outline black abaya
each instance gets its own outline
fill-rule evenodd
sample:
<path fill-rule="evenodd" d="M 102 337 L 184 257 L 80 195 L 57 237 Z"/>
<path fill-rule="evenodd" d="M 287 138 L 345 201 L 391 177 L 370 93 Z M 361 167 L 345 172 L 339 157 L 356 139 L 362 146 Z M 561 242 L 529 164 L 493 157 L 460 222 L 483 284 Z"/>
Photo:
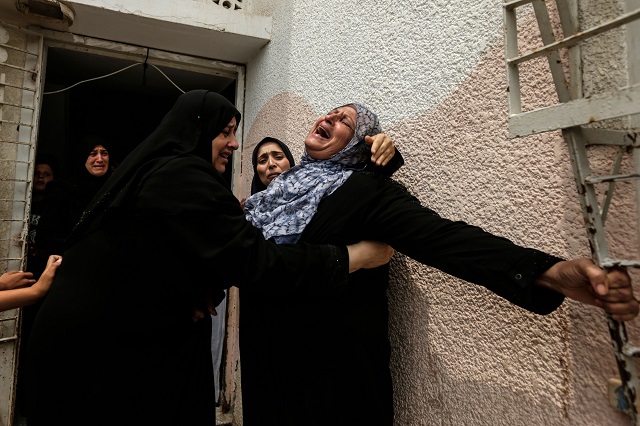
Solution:
<path fill-rule="evenodd" d="M 206 294 L 217 294 L 230 285 L 248 286 L 278 276 L 278 285 L 298 289 L 303 292 L 324 292 L 323 286 L 338 287 L 346 283 L 348 263 L 346 249 L 332 246 L 276 246 L 264 240 L 261 233 L 247 223 L 238 202 L 211 164 L 211 141 L 239 112 L 219 95 L 197 91 L 182 95 L 156 131 L 129 155 L 94 199 L 70 238 L 63 262 L 36 320 L 30 341 L 33 373 L 30 377 L 32 425 L 87 424 L 213 425 L 215 402 L 210 350 L 210 326 L 208 321 L 195 323 L 191 320 L 192 310 Z"/>
<path fill-rule="evenodd" d="M 294 291 L 282 292 L 269 291 L 265 286 L 242 290 L 241 353 L 244 426 L 351 426 L 355 425 L 388 426 L 393 425 L 393 392 L 389 368 L 390 354 L 387 299 L 388 266 L 350 273 L 349 285 L 334 293 L 311 296 Z M 416 260 L 468 281 L 484 286 L 515 304 L 536 313 L 547 314 L 562 304 L 563 295 L 533 284 L 535 278 L 562 259 L 535 250 L 518 246 L 507 240 L 461 222 L 452 222 L 425 208 L 401 186 L 389 179 L 368 173 L 354 173 L 344 184 L 320 203 L 317 212 L 302 234 L 301 242 L 344 244 L 364 239 L 382 241 Z"/>

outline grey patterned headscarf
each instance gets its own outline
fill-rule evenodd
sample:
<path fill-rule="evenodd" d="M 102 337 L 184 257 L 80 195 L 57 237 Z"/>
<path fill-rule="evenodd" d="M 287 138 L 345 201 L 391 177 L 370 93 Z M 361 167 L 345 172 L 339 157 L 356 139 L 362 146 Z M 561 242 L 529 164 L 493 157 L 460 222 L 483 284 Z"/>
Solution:
<path fill-rule="evenodd" d="M 347 180 L 354 170 L 362 170 L 370 158 L 370 147 L 364 142 L 365 136 L 372 136 L 382 132 L 377 116 L 363 105 L 352 103 L 343 106 L 353 106 L 356 111 L 356 125 L 354 136 L 344 148 L 327 160 L 315 160 L 305 152 L 301 159 L 300 164 L 279 175 L 264 191 L 254 194 L 244 202 L 246 219 L 262 231 L 266 239 L 273 238 L 276 243 L 295 243 L 313 217 L 321 200 L 331 194 Z"/>

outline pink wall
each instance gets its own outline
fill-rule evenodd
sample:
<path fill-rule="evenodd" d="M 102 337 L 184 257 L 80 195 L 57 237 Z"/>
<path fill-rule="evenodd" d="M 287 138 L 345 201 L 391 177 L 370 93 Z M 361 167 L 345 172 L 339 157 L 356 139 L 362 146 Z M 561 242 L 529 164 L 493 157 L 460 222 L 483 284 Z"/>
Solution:
<path fill-rule="evenodd" d="M 600 310 L 567 301 L 558 311 L 546 317 L 536 316 L 512 305 L 483 289 L 450 277 L 398 254 L 393 261 L 390 295 L 392 358 L 397 425 L 629 425 L 629 418 L 608 406 L 607 378 L 618 377 L 604 317 Z M 521 243 L 564 257 L 590 256 L 569 158 L 559 131 L 513 140 L 507 138 L 507 91 L 503 45 L 501 41 L 488 46 L 462 83 L 433 108 L 425 108 L 423 113 L 381 123 L 405 154 L 406 166 L 395 175 L 424 203 L 444 216 L 472 223 Z M 246 160 L 257 142 L 267 134 L 288 142 L 297 158 L 301 152 L 303 138 L 316 116 L 323 112 L 293 88 L 268 99 L 247 128 L 244 151 Z M 632 188 L 622 186 L 608 225 L 617 236 L 616 249 L 632 257 L 636 254 L 635 219 L 631 218 Z M 522 74 L 524 103 L 528 109 L 555 103 L 555 94 L 545 60 L 537 61 Z M 246 192 L 251 174 L 248 160 L 242 180 Z M 532 36 L 521 48 L 526 51 L 539 40 Z M 520 21 L 533 30 L 533 18 L 530 14 Z M 604 156 L 593 168 L 610 167 Z"/>

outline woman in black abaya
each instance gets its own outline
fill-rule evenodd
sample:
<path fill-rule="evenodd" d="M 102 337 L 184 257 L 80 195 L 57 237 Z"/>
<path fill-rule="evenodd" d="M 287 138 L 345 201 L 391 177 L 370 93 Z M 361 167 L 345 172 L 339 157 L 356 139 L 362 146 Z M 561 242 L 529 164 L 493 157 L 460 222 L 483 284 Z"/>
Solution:
<path fill-rule="evenodd" d="M 323 292 L 347 283 L 346 272 L 386 262 L 390 254 L 387 246 L 364 244 L 345 247 L 327 246 L 277 246 L 264 240 L 260 232 L 247 223 L 237 200 L 229 190 L 221 175 L 237 145 L 235 134 L 240 115 L 234 106 L 222 96 L 206 91 L 192 91 L 181 96 L 156 130 L 125 159 L 92 201 L 68 240 L 64 264 L 59 270 L 48 297 L 37 316 L 30 342 L 33 373 L 30 377 L 32 424 L 97 424 L 215 425 L 214 385 L 211 363 L 209 318 L 194 323 L 191 312 L 203 299 L 212 299 L 213 307 L 226 286 L 257 284 L 262 276 L 277 272 L 283 278 L 280 284 L 298 288 L 304 281 L 304 292 Z"/>
<path fill-rule="evenodd" d="M 266 238 L 279 242 L 303 242 L 344 244 L 362 239 L 373 239 L 387 242 L 400 252 L 420 262 L 462 279 L 485 287 L 514 304 L 537 314 L 548 314 L 560 306 L 565 296 L 600 307 L 619 320 L 630 320 L 638 314 L 638 303 L 634 297 L 629 276 L 623 271 L 614 268 L 606 273 L 587 259 L 564 260 L 535 249 L 519 246 L 508 240 L 462 222 L 449 220 L 424 206 L 401 185 L 388 178 L 362 170 L 370 154 L 364 140 L 366 136 L 382 132 L 377 116 L 360 104 L 349 104 L 334 109 L 317 119 L 305 139 L 305 151 L 299 163 L 273 180 L 266 189 L 251 196 L 244 204 L 247 218 L 262 230 Z M 341 291 L 310 296 L 293 291 L 274 292 L 265 287 L 252 287 L 252 300 L 257 302 L 255 308 L 268 307 L 268 314 L 258 316 L 253 306 L 241 325 L 241 348 L 244 426 L 344 426 L 361 425 L 392 426 L 394 421 L 393 387 L 389 366 L 391 351 L 389 340 L 387 294 L 389 278 L 387 265 L 349 275 L 350 284 Z M 264 394 L 277 395 L 279 400 L 264 398 Z M 242 298 L 244 310 L 247 298 Z"/>

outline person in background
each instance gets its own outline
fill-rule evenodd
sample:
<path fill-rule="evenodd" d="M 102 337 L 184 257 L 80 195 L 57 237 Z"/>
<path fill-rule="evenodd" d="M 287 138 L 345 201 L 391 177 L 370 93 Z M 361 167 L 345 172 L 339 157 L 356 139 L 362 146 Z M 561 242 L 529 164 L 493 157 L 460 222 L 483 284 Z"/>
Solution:
<path fill-rule="evenodd" d="M 265 137 L 256 145 L 252 153 L 252 163 L 254 172 L 251 185 L 251 193 L 252 195 L 265 189 L 271 181 L 282 173 L 295 165 L 295 161 L 287 145 L 275 138 L 271 137 Z"/>
<path fill-rule="evenodd" d="M 32 188 L 32 194 L 27 246 L 26 270 L 33 274 L 35 280 L 39 279 L 45 270 L 53 253 L 62 253 L 62 241 L 52 240 L 46 236 L 47 231 L 40 231 L 43 225 L 49 220 L 53 220 L 56 213 L 60 194 L 61 178 L 57 160 L 54 156 L 45 154 L 38 154 L 35 161 Z M 28 350 L 27 343 L 33 323 L 43 298 L 39 298 L 32 303 L 23 306 L 21 312 L 21 322 L 18 354 L 19 358 L 16 391 L 16 418 L 15 425 L 26 424 L 28 415 L 26 399 L 27 395 L 26 387 L 28 372 Z"/>
<path fill-rule="evenodd" d="M 251 185 L 251 191 L 252 195 L 265 189 L 275 178 L 295 165 L 295 161 L 288 146 L 277 138 L 266 136 L 253 148 L 252 157 L 253 175 Z M 364 142 L 371 146 L 371 157 L 366 169 L 388 175 L 392 174 L 405 163 L 401 155 L 396 149 L 391 139 L 383 133 L 372 136 L 367 136 Z M 257 299 L 253 297 L 253 292 L 240 289 L 240 303 L 245 309 L 241 308 L 243 313 L 240 317 L 240 328 L 245 330 L 239 337 L 247 345 L 258 345 L 264 335 L 251 333 L 251 326 L 244 327 L 243 322 L 263 321 L 257 318 L 264 309 L 260 306 L 260 295 Z M 224 299 L 220 306 L 216 307 L 217 316 L 212 316 L 214 331 L 212 338 L 212 350 L 215 371 L 219 368 L 221 357 L 222 345 L 225 322 L 225 316 L 220 314 L 226 312 L 226 299 Z M 216 381 L 216 400 L 218 397 L 219 383 Z M 253 360 L 245 359 L 245 364 L 249 364 Z M 245 365 L 245 369 L 252 369 L 250 365 Z"/>
<path fill-rule="evenodd" d="M 83 140 L 76 154 L 75 165 L 75 170 L 69 180 L 56 186 L 56 191 L 51 200 L 45 214 L 40 219 L 35 239 L 35 246 L 49 253 L 62 253 L 65 248 L 65 243 L 72 230 L 79 220 L 90 201 L 112 174 L 113 168 L 111 154 L 107 148 L 108 142 L 102 137 L 90 135 Z"/>
<path fill-rule="evenodd" d="M 252 154 L 252 162 L 254 174 L 252 178 L 251 189 L 251 195 L 264 190 L 275 178 L 295 165 L 295 160 L 289 148 L 284 142 L 272 137 L 264 137 L 255 147 Z M 364 170 L 381 172 L 389 177 L 404 164 L 404 160 L 389 137 L 382 133 L 372 136 L 366 136 L 365 143 L 371 145 L 371 158 Z"/>
<path fill-rule="evenodd" d="M 76 175 L 72 180 L 70 184 L 70 200 L 71 206 L 69 222 L 74 225 L 79 219 L 89 203 L 111 175 L 113 171 L 112 154 L 108 148 L 109 144 L 103 137 L 92 135 L 83 139 L 79 150 L 77 163 L 80 167 Z"/>
<path fill-rule="evenodd" d="M 239 111 L 222 95 L 199 89 L 181 95 L 154 132 L 135 148 L 96 195 L 69 237 L 64 255 L 65 265 L 61 268 L 36 318 L 30 341 L 32 374 L 29 383 L 30 425 L 113 425 L 122 423 L 164 425 L 215 425 L 214 379 L 211 352 L 211 323 L 208 316 L 199 321 L 193 321 L 194 306 L 204 305 L 212 311 L 229 285 L 253 286 L 267 276 L 280 275 L 280 282 L 269 284 L 272 289 L 297 288 L 310 294 L 335 290 L 346 284 L 349 272 L 386 263 L 394 251 L 384 243 L 362 242 L 346 246 L 300 244 L 287 246 L 267 242 L 259 231 L 247 222 L 239 203 L 222 176 L 238 144 L 235 135 L 240 117 Z"/>
<path fill-rule="evenodd" d="M 49 215 L 58 193 L 59 186 L 56 180 L 58 168 L 58 162 L 53 156 L 45 155 L 37 155 L 35 163 L 32 190 L 31 209 L 29 223 L 27 255 L 27 270 L 33 273 L 36 280 L 44 270 L 47 264 L 49 257 L 52 253 L 61 251 L 51 251 L 51 249 L 45 242 L 39 247 L 37 243 L 38 228 L 43 217 Z"/>
<path fill-rule="evenodd" d="M 361 171 L 369 156 L 368 148 L 364 143 L 365 136 L 381 132 L 377 116 L 361 104 L 349 104 L 333 109 L 316 120 L 305 139 L 305 152 L 299 164 L 275 178 L 266 189 L 249 197 L 244 203 L 246 219 L 263 231 L 265 238 L 280 243 L 344 244 L 363 239 L 382 241 L 415 260 L 472 283 L 481 285 L 514 304 L 537 314 L 549 314 L 561 305 L 565 297 L 602 308 L 619 321 L 630 320 L 638 315 L 638 301 L 634 298 L 629 277 L 622 268 L 604 272 L 588 259 L 565 260 L 532 248 L 521 247 L 506 239 L 465 223 L 446 219 L 424 206 L 400 184 L 384 176 Z M 241 332 L 241 353 L 244 426 L 393 425 L 393 393 L 389 364 L 391 350 L 388 337 L 388 264 L 377 268 L 359 271 L 349 276 L 350 285 L 336 292 L 310 295 L 295 291 L 274 291 L 266 285 L 251 288 L 258 303 L 248 308 L 255 321 L 245 322 Z M 242 339 L 243 332 L 261 340 Z M 277 395 L 281 404 L 264 395 Z M 277 277 L 269 277 L 268 282 L 282 280 Z"/>

